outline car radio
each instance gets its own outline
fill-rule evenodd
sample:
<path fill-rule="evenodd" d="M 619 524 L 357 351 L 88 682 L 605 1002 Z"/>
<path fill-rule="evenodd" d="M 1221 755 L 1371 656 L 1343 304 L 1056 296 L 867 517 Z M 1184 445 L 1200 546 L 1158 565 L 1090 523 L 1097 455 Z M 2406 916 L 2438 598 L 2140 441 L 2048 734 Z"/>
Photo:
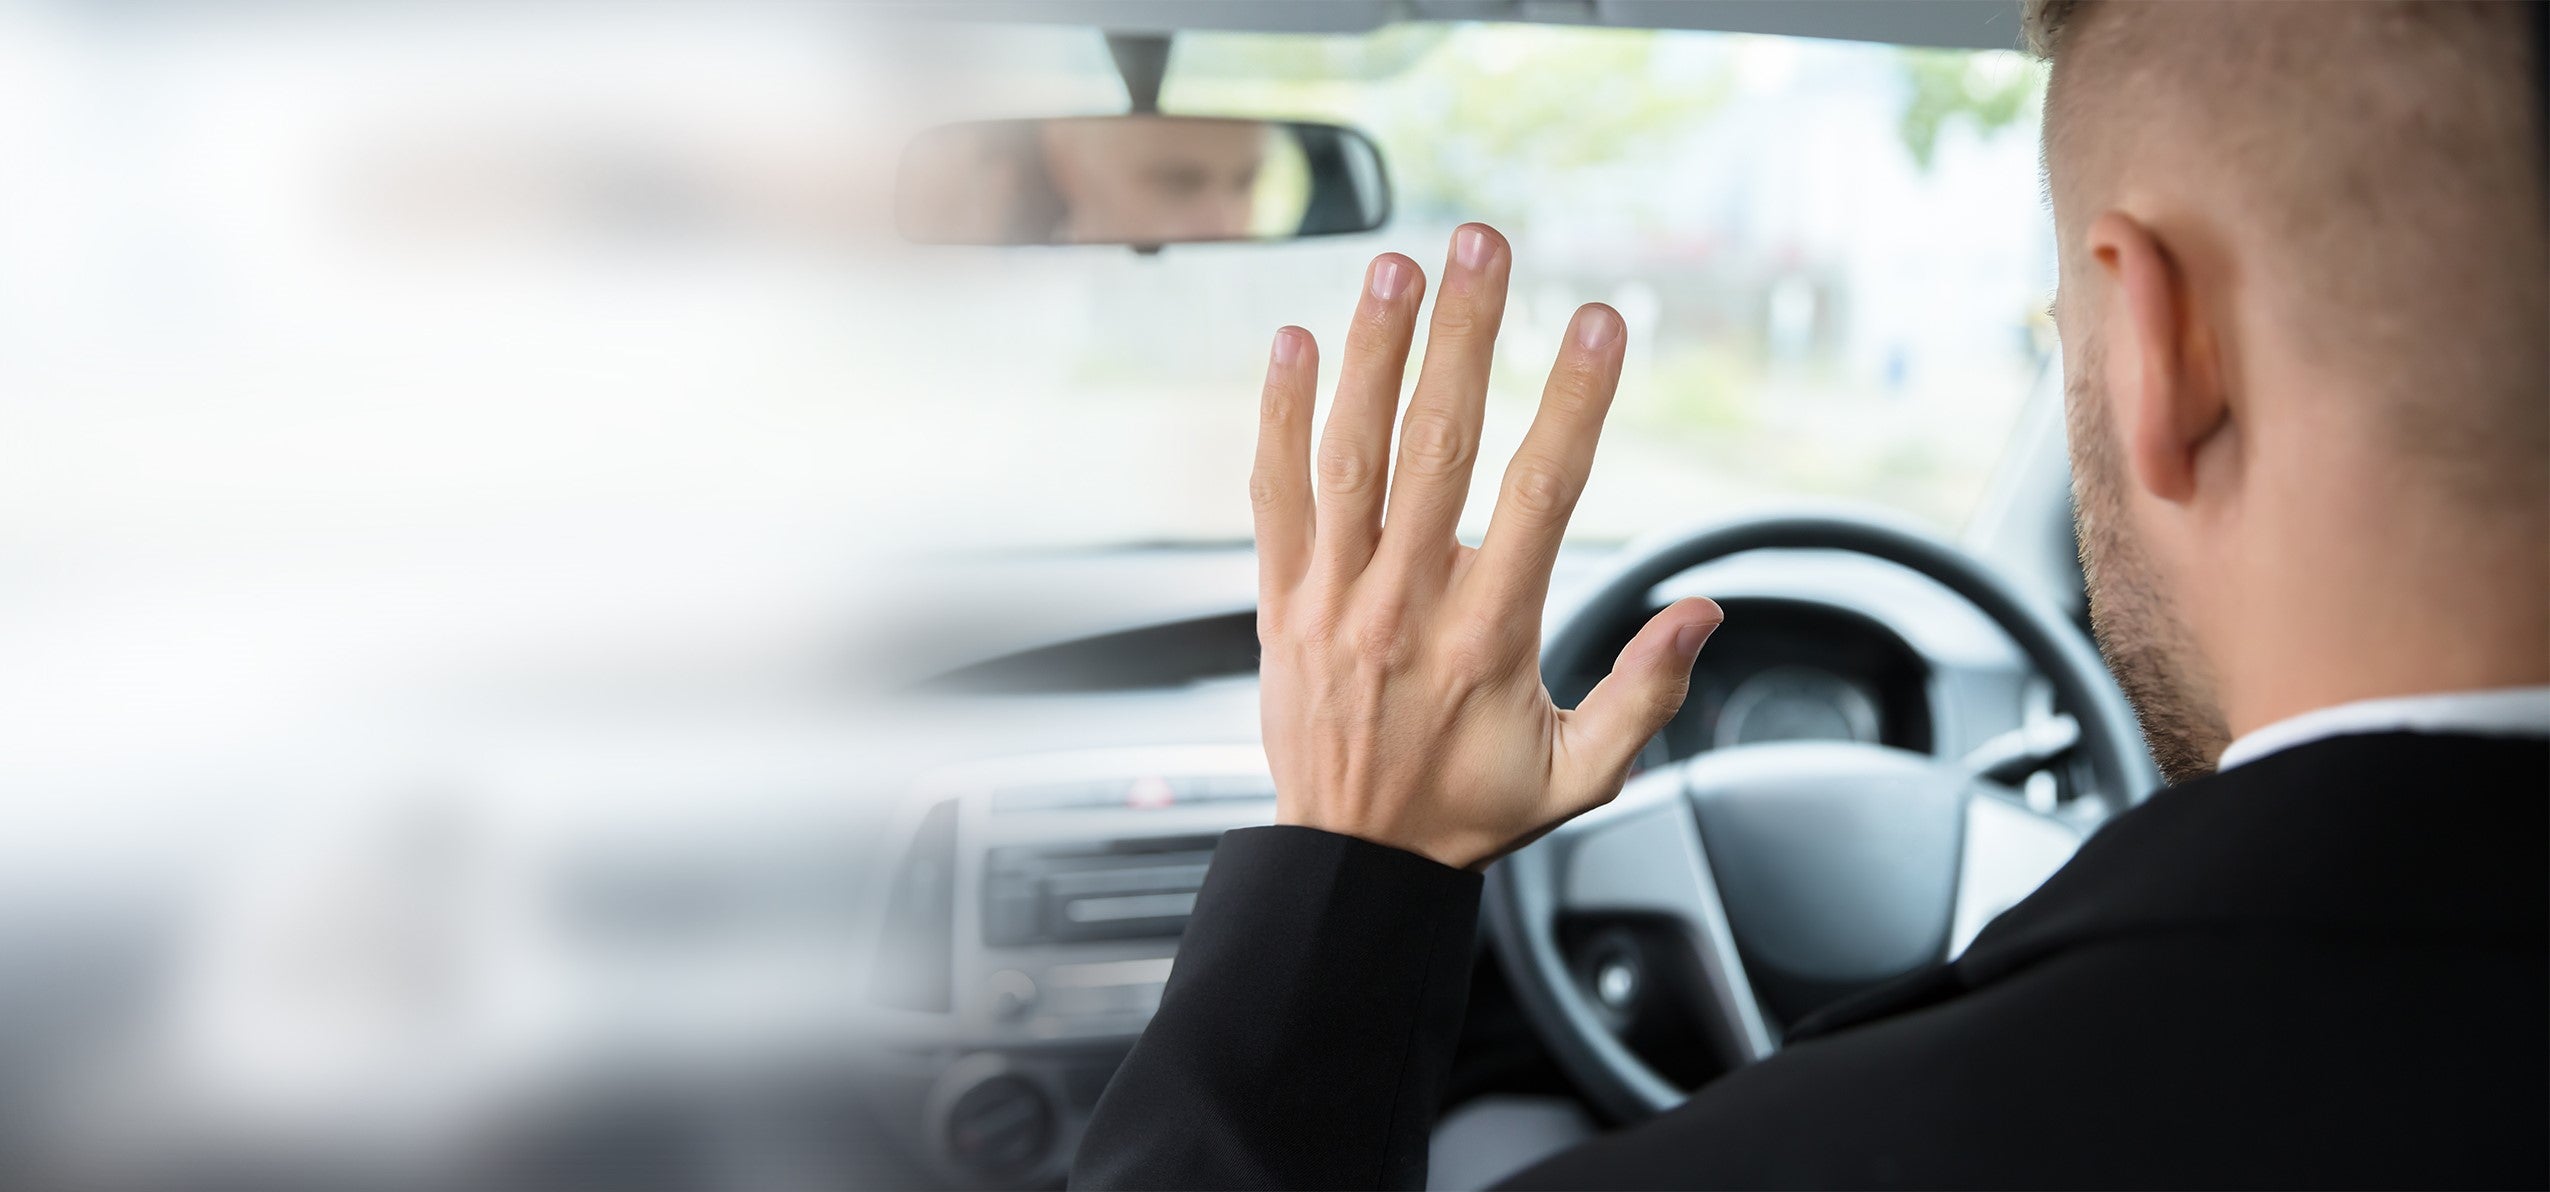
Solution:
<path fill-rule="evenodd" d="M 1208 865 L 1217 836 L 1200 834 L 1057 846 L 1015 846 L 992 849 L 984 859 L 982 939 L 988 946 L 1007 947 L 1104 940 L 1173 939 L 1183 931 Z"/>

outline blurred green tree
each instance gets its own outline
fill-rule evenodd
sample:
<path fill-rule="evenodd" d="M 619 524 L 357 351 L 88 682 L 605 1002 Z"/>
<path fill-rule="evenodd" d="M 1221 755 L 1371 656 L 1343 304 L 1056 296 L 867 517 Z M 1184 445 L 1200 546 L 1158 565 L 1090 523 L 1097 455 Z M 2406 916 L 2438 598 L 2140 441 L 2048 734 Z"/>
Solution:
<path fill-rule="evenodd" d="M 2046 77 L 2042 65 L 2011 52 L 1991 53 L 1906 49 L 1899 52 L 1910 90 L 1898 129 L 1904 144 L 1922 170 L 1931 168 L 1941 130 L 1952 119 L 1961 115 L 1974 123 L 1977 132 L 1988 135 L 2033 116 L 2038 110 Z"/>
<path fill-rule="evenodd" d="M 1565 199 L 1551 190 L 1600 165 L 1659 150 L 1707 119 L 1731 91 L 1731 61 L 1722 49 L 1699 60 L 1664 61 L 1651 30 L 1571 29 L 1524 25 L 1402 24 L 1359 38 L 1191 34 L 1180 39 L 1163 99 L 1164 110 L 1197 113 L 1224 112 L 1334 120 L 1366 128 L 1389 154 L 1400 211 L 1420 219 L 1521 220 L 1531 209 Z M 1393 146 L 1425 144 L 1424 152 L 1389 153 Z M 1619 209 L 1615 194 L 1603 206 Z"/>

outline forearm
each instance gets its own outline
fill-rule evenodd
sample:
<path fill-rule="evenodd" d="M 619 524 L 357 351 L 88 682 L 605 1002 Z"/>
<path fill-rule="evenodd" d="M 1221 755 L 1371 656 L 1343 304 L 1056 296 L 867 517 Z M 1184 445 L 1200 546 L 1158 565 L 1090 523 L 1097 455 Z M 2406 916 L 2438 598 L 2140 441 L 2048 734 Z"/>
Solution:
<path fill-rule="evenodd" d="M 1426 1145 L 1464 1010 L 1474 949 L 1480 877 L 1398 850 L 1302 827 L 1237 830 L 1225 837 L 1201 892 L 1158 1013 L 1101 1100 L 1075 1162 L 1072 1184 L 1088 1188 L 1423 1187 Z"/>

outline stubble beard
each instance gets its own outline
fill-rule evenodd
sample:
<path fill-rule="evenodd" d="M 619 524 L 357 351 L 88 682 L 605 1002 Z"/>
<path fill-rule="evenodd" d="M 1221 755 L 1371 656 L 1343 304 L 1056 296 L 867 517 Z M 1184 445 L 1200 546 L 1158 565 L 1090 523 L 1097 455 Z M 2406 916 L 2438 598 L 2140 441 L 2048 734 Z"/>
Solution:
<path fill-rule="evenodd" d="M 2209 775 L 2229 735 L 2214 692 L 2210 672 L 2126 520 L 2118 457 L 2101 397 L 2091 379 L 2101 375 L 2093 351 L 2066 385 L 2067 420 L 2073 459 L 2072 491 L 2076 541 L 2085 580 L 2090 621 L 2097 647 L 2137 715 L 2148 748 L 2165 780 L 2173 785 Z"/>

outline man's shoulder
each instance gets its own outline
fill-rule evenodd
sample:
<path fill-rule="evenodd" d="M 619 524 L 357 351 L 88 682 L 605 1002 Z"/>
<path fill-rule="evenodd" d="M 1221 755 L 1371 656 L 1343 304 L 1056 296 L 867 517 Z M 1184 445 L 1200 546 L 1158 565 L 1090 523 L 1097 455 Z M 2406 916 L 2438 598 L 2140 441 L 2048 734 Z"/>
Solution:
<path fill-rule="evenodd" d="M 1600 1186 L 2292 1183 L 2296 1181 L 2550 1182 L 2550 969 L 2541 964 L 2550 848 L 2542 788 L 2550 745 L 2389 733 L 2316 743 L 2159 796 L 2106 828 L 2045 888 L 1994 923 L 1960 959 L 1827 1012 L 1777 1057 L 1712 1083 L 1677 1111 L 1526 1172 L 1519 1186 Z"/>
<path fill-rule="evenodd" d="M 1811 1039 L 1709 1085 L 1675 1112 L 1552 1161 L 1517 1186 L 1809 1186 L 2289 1183 L 2306 1169 L 2353 1183 L 2384 1172 L 2403 1182 L 2543 1182 L 2550 1145 L 2550 1028 L 2538 1012 L 2550 990 L 2538 953 L 2482 946 L 2437 949 L 2375 940 L 2259 939 L 2193 934 L 2104 941 L 2067 950 L 1985 986 Z"/>
<path fill-rule="evenodd" d="M 2285 938 L 2338 937 L 2499 943 L 2538 948 L 2550 926 L 2550 817 L 2550 741 L 2393 732 L 2332 738 L 2289 749 L 2225 772 L 2161 792 L 2100 830 L 2043 888 L 1989 926 L 1957 966 L 1970 985 L 2082 942 L 2115 937 L 2203 933 Z"/>

